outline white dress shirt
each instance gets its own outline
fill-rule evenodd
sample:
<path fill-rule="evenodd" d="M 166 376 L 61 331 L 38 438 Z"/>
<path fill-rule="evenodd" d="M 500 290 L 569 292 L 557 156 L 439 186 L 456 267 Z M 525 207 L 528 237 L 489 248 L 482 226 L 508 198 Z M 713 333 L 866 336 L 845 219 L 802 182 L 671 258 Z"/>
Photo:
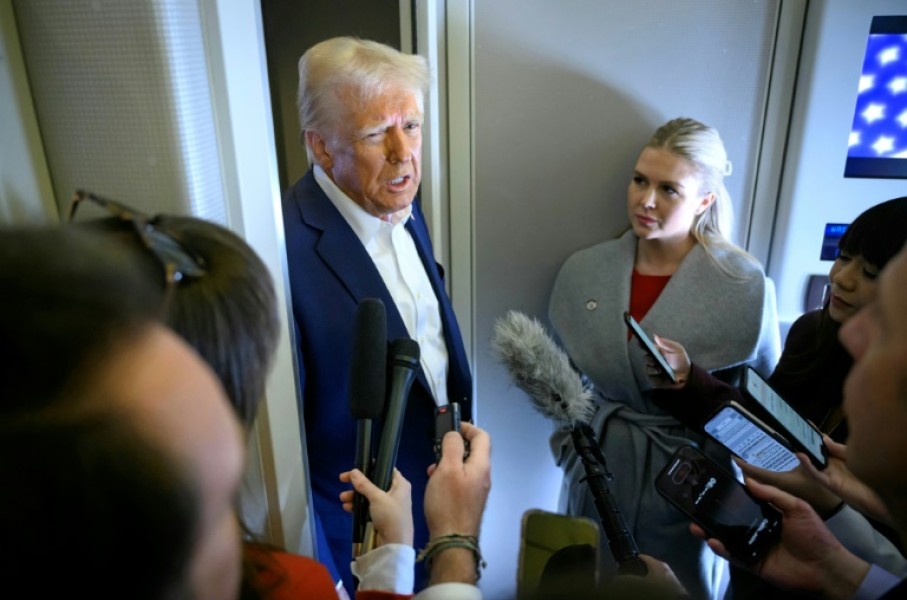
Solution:
<path fill-rule="evenodd" d="M 448 357 L 441 321 L 439 303 L 417 251 L 414 240 L 404 225 L 413 218 L 411 206 L 392 215 L 389 220 L 383 220 L 368 213 L 340 190 L 320 166 L 316 165 L 314 171 L 316 181 L 359 238 L 377 268 L 404 323 L 409 336 L 419 344 L 421 365 L 437 405 L 442 406 L 448 404 L 447 391 Z"/>

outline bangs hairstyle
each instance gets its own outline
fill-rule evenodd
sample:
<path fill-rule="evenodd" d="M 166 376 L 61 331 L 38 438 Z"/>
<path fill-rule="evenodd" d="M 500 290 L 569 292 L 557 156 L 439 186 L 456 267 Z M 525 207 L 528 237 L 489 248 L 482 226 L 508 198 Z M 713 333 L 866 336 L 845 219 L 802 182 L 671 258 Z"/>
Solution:
<path fill-rule="evenodd" d="M 352 37 L 335 37 L 319 43 L 304 53 L 298 62 L 299 81 L 297 97 L 297 104 L 300 128 L 300 139 L 304 142 L 305 131 L 328 128 L 344 119 L 346 106 L 340 100 L 341 94 L 353 94 L 353 98 L 361 102 L 375 97 L 391 89 L 410 90 L 415 94 L 421 110 L 431 81 L 427 60 L 419 55 L 406 54 L 384 44 Z"/>
<path fill-rule="evenodd" d="M 907 196 L 886 201 L 872 207 L 861 213 L 847 229 L 839 241 L 838 247 L 840 251 L 852 256 L 859 256 L 881 270 L 892 257 L 902 249 L 907 241 Z"/>

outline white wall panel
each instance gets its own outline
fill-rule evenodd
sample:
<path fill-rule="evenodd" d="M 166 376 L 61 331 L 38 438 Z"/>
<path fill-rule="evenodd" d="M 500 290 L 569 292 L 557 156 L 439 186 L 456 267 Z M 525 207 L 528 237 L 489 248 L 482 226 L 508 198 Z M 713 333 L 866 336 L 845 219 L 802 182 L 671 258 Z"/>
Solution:
<path fill-rule="evenodd" d="M 493 440 L 493 487 L 483 530 L 483 549 L 492 566 L 481 581 L 488 598 L 506 598 L 514 593 L 521 514 L 528 508 L 556 509 L 560 476 L 547 445 L 552 425 L 534 412 L 487 348 L 494 320 L 512 308 L 547 320 L 547 297 L 559 266 L 573 251 L 615 236 L 627 227 L 626 190 L 638 152 L 658 125 L 675 116 L 692 116 L 719 129 L 735 169 L 727 182 L 735 205 L 739 231 L 745 233 L 756 175 L 780 2 L 768 1 L 572 0 L 497 0 L 472 3 L 472 204 L 473 224 L 474 335 L 479 425 L 489 430 Z M 453 219 L 458 218 L 460 197 L 451 196 Z M 453 257 L 461 239 L 452 237 Z"/>

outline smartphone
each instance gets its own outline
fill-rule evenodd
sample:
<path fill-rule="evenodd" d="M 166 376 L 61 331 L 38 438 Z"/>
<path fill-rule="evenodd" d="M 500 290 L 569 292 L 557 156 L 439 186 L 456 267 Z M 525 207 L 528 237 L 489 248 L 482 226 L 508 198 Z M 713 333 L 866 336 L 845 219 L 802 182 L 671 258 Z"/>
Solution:
<path fill-rule="evenodd" d="M 804 452 L 818 469 L 824 469 L 828 463 L 827 456 L 821 433 L 805 419 L 777 393 L 768 384 L 752 367 L 748 367 L 744 376 L 744 392 L 761 406 L 771 418 L 771 424 L 800 451 Z"/>
<path fill-rule="evenodd" d="M 708 435 L 746 462 L 771 471 L 788 471 L 798 466 L 799 462 L 786 440 L 735 401 L 728 401 L 712 414 L 705 424 L 704 429 Z"/>
<path fill-rule="evenodd" d="M 782 514 L 768 503 L 754 498 L 738 480 L 726 470 L 692 446 L 683 446 L 677 450 L 669 462 L 657 476 L 655 484 L 659 493 L 701 527 L 710 536 L 720 540 L 734 557 L 748 565 L 759 562 L 780 537 Z"/>
<path fill-rule="evenodd" d="M 522 517 L 517 576 L 517 600 L 530 600 L 541 597 L 545 598 L 570 597 L 572 591 L 585 591 L 591 594 L 598 582 L 598 575 L 600 534 L 599 525 L 590 518 L 569 516 L 537 509 L 529 509 Z"/>
<path fill-rule="evenodd" d="M 450 402 L 449 404 L 442 406 L 436 408 L 435 415 L 434 451 L 438 463 L 441 458 L 443 437 L 447 432 L 454 431 L 460 434 L 461 412 L 459 403 L 455 402 Z M 469 448 L 468 441 L 464 439 L 465 450 L 464 459 L 468 457 L 469 453 Z"/>
<path fill-rule="evenodd" d="M 666 375 L 672 382 L 676 383 L 677 379 L 673 370 L 664 357 L 637 321 L 628 312 L 624 312 L 624 319 L 631 331 L 642 344 L 644 349 L 655 361 L 656 365 L 662 373 Z"/>

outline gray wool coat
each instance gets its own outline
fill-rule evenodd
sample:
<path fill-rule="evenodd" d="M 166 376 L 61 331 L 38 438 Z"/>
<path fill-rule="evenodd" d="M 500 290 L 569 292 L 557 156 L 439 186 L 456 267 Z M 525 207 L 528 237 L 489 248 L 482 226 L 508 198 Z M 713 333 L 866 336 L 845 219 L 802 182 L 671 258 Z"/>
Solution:
<path fill-rule="evenodd" d="M 728 455 L 708 446 L 697 432 L 689 430 L 652 403 L 644 353 L 635 339 L 629 344 L 622 314 L 628 309 L 637 238 L 630 229 L 623 236 L 580 251 L 568 258 L 557 276 L 549 302 L 549 315 L 554 331 L 573 362 L 595 388 L 597 409 L 591 424 L 614 479 L 607 483 L 641 551 L 668 563 L 694 599 L 714 597 L 725 563 L 688 532 L 689 520 L 660 496 L 654 486 L 655 477 L 678 447 L 691 442 L 727 462 Z M 641 323 L 645 330 L 682 343 L 695 363 L 735 384 L 748 364 L 767 378 L 781 354 L 774 288 L 759 266 L 724 248 L 714 248 L 715 258 L 733 266 L 740 275 L 733 277 L 722 271 L 699 243 L 687 255 Z M 573 448 L 569 430 L 559 428 L 550 440 L 556 462 L 564 469 L 561 511 L 600 520 L 587 484 L 581 481 L 586 474 Z M 605 575 L 613 571 L 614 561 L 603 539 L 601 564 Z"/>

